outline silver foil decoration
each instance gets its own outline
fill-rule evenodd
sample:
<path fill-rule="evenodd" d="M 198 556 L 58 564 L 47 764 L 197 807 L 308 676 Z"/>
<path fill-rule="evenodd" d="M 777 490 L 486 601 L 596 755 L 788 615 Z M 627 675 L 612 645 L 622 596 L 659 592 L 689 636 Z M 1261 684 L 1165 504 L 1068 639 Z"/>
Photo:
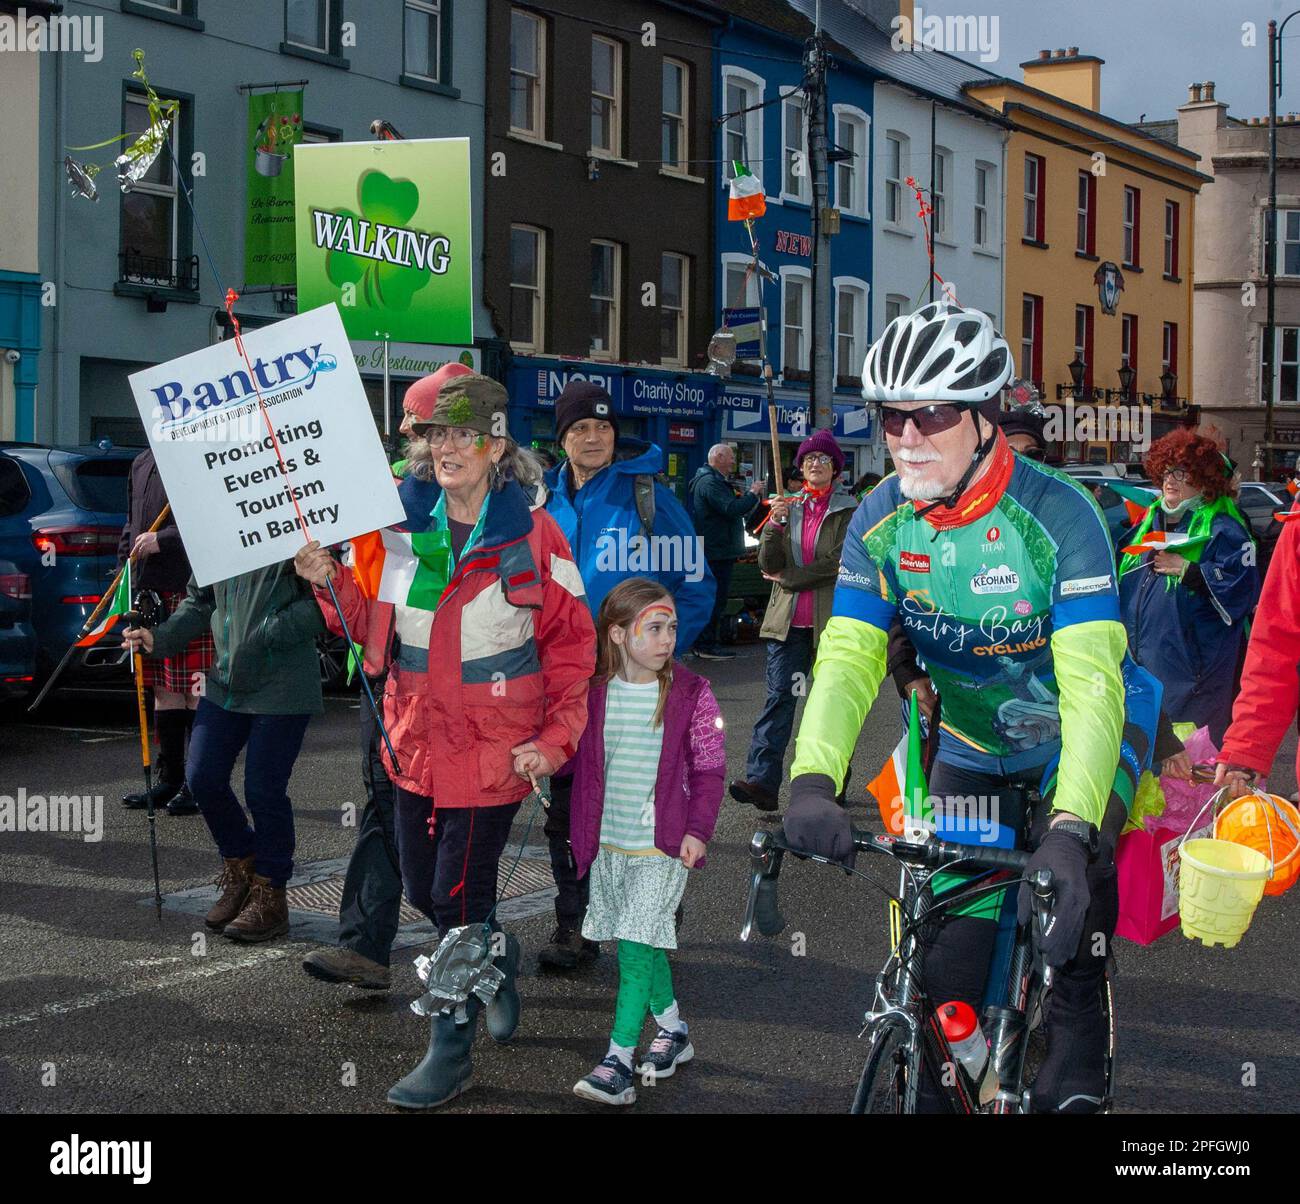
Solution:
<path fill-rule="evenodd" d="M 75 160 L 70 156 L 65 156 L 64 163 L 65 171 L 74 197 L 79 197 L 97 202 L 99 198 L 98 190 L 91 173 L 84 165 Z"/>
<path fill-rule="evenodd" d="M 421 956 L 415 959 L 416 972 L 428 991 L 410 1005 L 418 1015 L 428 1016 L 455 1008 L 456 1023 L 467 1021 L 466 1003 L 473 994 L 486 1006 L 492 1001 L 505 978 L 504 973 L 493 964 L 493 931 L 489 925 L 481 923 L 450 929 L 431 957 Z"/>
<path fill-rule="evenodd" d="M 122 193 L 130 192 L 136 182 L 142 179 L 154 164 L 162 150 L 170 127 L 170 119 L 164 119 L 153 124 L 138 137 L 135 143 L 114 160 Z"/>

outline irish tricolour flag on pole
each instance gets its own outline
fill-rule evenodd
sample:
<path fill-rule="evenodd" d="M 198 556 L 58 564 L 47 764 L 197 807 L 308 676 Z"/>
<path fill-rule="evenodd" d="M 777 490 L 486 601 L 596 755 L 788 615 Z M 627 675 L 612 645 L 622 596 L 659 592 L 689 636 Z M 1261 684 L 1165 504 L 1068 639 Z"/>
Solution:
<path fill-rule="evenodd" d="M 361 590 L 370 599 L 433 611 L 450 577 L 450 539 L 447 530 L 414 533 L 386 529 L 352 539 L 354 575 Z"/>
<path fill-rule="evenodd" d="M 1192 560 L 1198 559 L 1200 552 L 1210 539 L 1209 535 L 1192 537 L 1185 533 L 1172 533 L 1160 530 L 1149 530 L 1140 541 L 1129 545 L 1120 550 L 1123 555 L 1141 555 L 1147 552 L 1158 551 L 1176 552 Z"/>
<path fill-rule="evenodd" d="M 117 587 L 107 608 L 101 615 L 95 627 L 78 641 L 76 646 L 81 647 L 93 645 L 117 624 L 119 618 L 129 610 L 131 593 L 130 582 L 130 561 L 128 560 L 124 569 L 118 579 Z"/>
<path fill-rule="evenodd" d="M 756 176 L 740 161 L 733 161 L 734 176 L 730 182 L 728 213 L 728 221 L 749 221 L 764 215 L 766 207 L 765 196 L 762 184 Z"/>

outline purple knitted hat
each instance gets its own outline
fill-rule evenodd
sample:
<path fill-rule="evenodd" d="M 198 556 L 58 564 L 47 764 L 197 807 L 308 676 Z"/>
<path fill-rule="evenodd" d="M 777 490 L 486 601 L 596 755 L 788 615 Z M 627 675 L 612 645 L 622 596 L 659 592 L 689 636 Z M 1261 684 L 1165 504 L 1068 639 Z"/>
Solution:
<path fill-rule="evenodd" d="M 794 462 L 796 467 L 800 466 L 805 455 L 811 453 L 822 453 L 831 457 L 836 475 L 842 472 L 845 464 L 845 455 L 828 429 L 818 429 L 799 445 Z"/>

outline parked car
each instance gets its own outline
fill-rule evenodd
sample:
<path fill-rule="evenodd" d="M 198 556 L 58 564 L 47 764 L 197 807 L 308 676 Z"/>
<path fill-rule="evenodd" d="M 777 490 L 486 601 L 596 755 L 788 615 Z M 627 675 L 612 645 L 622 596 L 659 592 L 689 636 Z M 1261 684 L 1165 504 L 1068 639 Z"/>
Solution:
<path fill-rule="evenodd" d="M 1087 473 L 1076 471 L 1068 474 L 1075 480 L 1092 490 L 1103 513 L 1112 542 L 1118 548 L 1120 542 L 1133 525 L 1125 500 L 1111 485 L 1121 480 L 1124 484 L 1154 490 L 1153 482 L 1141 477 L 1120 477 L 1115 474 Z M 1109 466 L 1090 466 L 1094 468 Z"/>
<path fill-rule="evenodd" d="M 114 447 L 106 440 L 97 446 L 59 447 L 13 442 L 0 442 L 0 557 L 15 564 L 17 573 L 30 578 L 32 624 L 36 635 L 35 684 L 39 684 L 57 665 L 115 576 L 118 539 L 126 519 L 129 470 L 136 451 Z M 121 682 L 127 655 L 111 637 L 76 653 L 61 680 L 82 683 Z"/>
<path fill-rule="evenodd" d="M 1284 485 L 1267 482 L 1242 481 L 1237 504 L 1249 520 L 1258 545 L 1258 563 L 1262 574 L 1266 572 L 1273 551 L 1281 532 L 1282 524 L 1274 517 L 1275 513 L 1288 511 L 1292 506 L 1292 500 Z"/>
<path fill-rule="evenodd" d="M 31 577 L 19 571 L 14 561 L 0 559 L 0 705 L 25 698 L 34 685 L 37 640 L 31 621 Z"/>

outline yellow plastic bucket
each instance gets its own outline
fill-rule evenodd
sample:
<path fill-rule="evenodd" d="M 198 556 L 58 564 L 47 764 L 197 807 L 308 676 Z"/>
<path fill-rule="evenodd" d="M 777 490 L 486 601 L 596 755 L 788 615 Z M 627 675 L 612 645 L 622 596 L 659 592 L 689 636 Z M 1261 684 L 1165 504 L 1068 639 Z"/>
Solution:
<path fill-rule="evenodd" d="M 1228 948 L 1235 946 L 1248 928 L 1272 871 L 1269 859 L 1258 851 L 1230 841 L 1199 838 L 1187 840 L 1180 846 L 1179 909 L 1183 934 L 1211 946 L 1218 944 Z"/>

